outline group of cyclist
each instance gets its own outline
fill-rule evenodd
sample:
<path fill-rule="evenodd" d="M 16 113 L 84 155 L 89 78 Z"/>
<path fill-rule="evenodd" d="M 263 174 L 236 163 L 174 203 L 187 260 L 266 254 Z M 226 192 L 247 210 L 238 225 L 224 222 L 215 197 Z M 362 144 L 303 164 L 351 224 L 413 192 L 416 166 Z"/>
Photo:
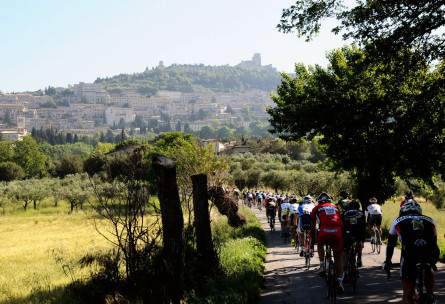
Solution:
<path fill-rule="evenodd" d="M 280 221 L 282 237 L 290 229 L 292 247 L 297 237 L 300 245 L 300 256 L 303 256 L 304 247 L 303 236 L 305 231 L 310 234 L 312 240 L 311 247 L 311 253 L 316 243 L 320 265 L 319 275 L 324 276 L 325 269 L 324 264 L 325 250 L 323 246 L 328 240 L 332 240 L 332 248 L 337 277 L 337 294 L 343 293 L 344 268 L 347 264 L 347 258 L 346 251 L 353 241 L 356 245 L 357 254 L 356 267 L 362 267 L 362 256 L 367 226 L 372 236 L 374 224 L 377 229 L 378 237 L 371 238 L 371 242 L 381 242 L 382 207 L 374 196 L 370 198 L 367 207 L 363 213 L 359 200 L 352 199 L 346 191 L 340 191 L 338 201 L 334 202 L 332 197 L 326 193 L 321 193 L 315 200 L 309 195 L 303 196 L 300 201 L 295 194 L 290 195 L 247 190 L 242 193 L 245 201 L 250 201 L 260 208 L 265 207 L 268 221 L 274 221 L 277 214 Z M 434 272 L 439 256 L 439 250 L 437 244 L 437 234 L 434 220 L 429 217 L 422 215 L 422 210 L 411 191 L 406 191 L 405 199 L 400 205 L 400 214 L 393 222 L 389 231 L 386 261 L 383 266 L 388 273 L 392 267 L 391 258 L 399 236 L 402 246 L 400 269 L 400 275 L 403 291 L 403 303 L 413 303 L 413 298 L 417 273 L 416 263 L 425 262 L 431 266 L 424 272 L 425 280 L 426 295 L 430 303 L 434 303 Z"/>

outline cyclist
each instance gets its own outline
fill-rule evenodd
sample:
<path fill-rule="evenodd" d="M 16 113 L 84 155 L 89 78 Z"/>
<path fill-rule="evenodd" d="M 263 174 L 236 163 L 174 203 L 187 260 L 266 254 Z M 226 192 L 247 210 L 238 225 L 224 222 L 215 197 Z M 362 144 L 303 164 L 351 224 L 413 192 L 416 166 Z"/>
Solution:
<path fill-rule="evenodd" d="M 289 215 L 289 219 L 291 235 L 291 246 L 294 246 L 295 244 L 296 231 L 298 220 L 298 210 L 299 206 L 297 198 L 296 197 L 291 199 L 290 198 L 289 204 L 290 202 Z"/>
<path fill-rule="evenodd" d="M 405 200 L 402 201 L 400 205 L 401 208 L 408 200 L 414 200 L 414 195 L 412 191 L 410 190 L 409 190 L 405 192 L 404 197 L 405 195 Z"/>
<path fill-rule="evenodd" d="M 377 228 L 380 238 L 380 245 L 382 244 L 381 240 L 382 234 L 381 226 L 382 220 L 382 212 L 380 204 L 378 204 L 377 199 L 373 197 L 369 199 L 369 204 L 366 211 L 365 211 L 370 234 L 373 235 L 373 225 L 375 224 Z"/>
<path fill-rule="evenodd" d="M 304 256 L 304 231 L 306 230 L 310 231 L 311 227 L 311 214 L 313 209 L 315 205 L 311 196 L 307 195 L 302 198 L 302 204 L 299 205 L 298 210 L 298 235 L 300 246 L 301 244 L 300 251 L 300 256 Z M 311 255 L 312 257 L 313 245 L 311 244 Z"/>
<path fill-rule="evenodd" d="M 272 220 L 276 215 L 276 210 L 277 208 L 276 203 L 274 198 L 268 198 L 265 205 L 266 211 L 266 216 L 268 220 L 268 224 L 269 223 L 269 219 Z"/>
<path fill-rule="evenodd" d="M 250 206 L 253 202 L 253 197 L 252 192 L 248 192 L 247 196 L 248 198 L 248 203 Z"/>
<path fill-rule="evenodd" d="M 431 268 L 424 273 L 425 279 L 425 284 L 427 295 L 434 304 L 434 288 L 435 280 L 434 271 L 438 268 L 435 266 L 439 257 L 439 249 L 437 243 L 437 235 L 435 223 L 432 218 L 422 215 L 422 210 L 418 202 L 413 200 L 408 200 L 400 209 L 401 216 L 394 220 L 389 231 L 386 255 L 386 260 L 383 266 L 388 273 L 391 268 L 391 260 L 397 240 L 397 236 L 399 236 L 402 246 L 400 266 L 400 274 L 403 291 L 403 303 L 413 303 L 413 297 L 417 273 L 416 263 L 425 262 L 430 264 Z"/>
<path fill-rule="evenodd" d="M 262 201 L 263 197 L 261 192 L 259 193 L 258 193 L 256 197 L 257 201 L 257 206 L 260 207 L 261 207 L 262 203 Z"/>
<path fill-rule="evenodd" d="M 287 196 L 281 203 L 278 209 L 280 209 L 278 211 L 281 227 L 281 236 L 283 237 L 284 235 L 286 224 L 289 219 L 289 212 L 290 206 L 289 199 Z"/>
<path fill-rule="evenodd" d="M 342 274 L 343 270 L 342 257 L 343 246 L 342 241 L 342 233 L 341 228 L 343 224 L 341 220 L 341 216 L 340 211 L 336 205 L 332 204 L 332 197 L 325 193 L 321 193 L 317 198 L 318 205 L 313 208 L 311 215 L 311 229 L 312 243 L 315 243 L 315 226 L 317 221 L 319 227 L 317 239 L 317 248 L 320 264 L 319 275 L 324 276 L 324 264 L 325 250 L 323 245 L 329 240 L 334 240 L 332 247 L 334 257 L 335 267 L 337 275 L 337 293 L 342 294 L 344 290 L 342 282 Z"/>
<path fill-rule="evenodd" d="M 349 202 L 350 197 L 349 193 L 343 190 L 339 192 L 339 199 L 337 203 L 334 204 L 339 208 L 339 209 L 342 215 L 345 210 L 346 210 L 348 205 L 350 201 Z"/>
<path fill-rule="evenodd" d="M 357 251 L 357 267 L 362 267 L 362 254 L 363 244 L 365 239 L 366 229 L 366 224 L 365 217 L 363 213 L 360 209 L 361 207 L 359 202 L 353 199 L 348 205 L 348 209 L 343 212 L 342 219 L 343 225 L 342 229 L 343 243 L 343 261 L 345 266 L 347 262 L 347 251 L 351 243 L 358 240 Z"/>

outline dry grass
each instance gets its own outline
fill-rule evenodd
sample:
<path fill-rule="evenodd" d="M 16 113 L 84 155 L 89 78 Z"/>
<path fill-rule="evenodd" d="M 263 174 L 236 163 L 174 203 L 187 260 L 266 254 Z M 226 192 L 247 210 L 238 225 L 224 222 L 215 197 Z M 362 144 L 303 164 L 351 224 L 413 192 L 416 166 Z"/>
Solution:
<path fill-rule="evenodd" d="M 0 242 L 2 246 L 0 253 L 0 303 L 20 303 L 18 299 L 27 299 L 33 293 L 41 291 L 53 291 L 72 282 L 73 278 L 78 279 L 89 275 L 89 269 L 79 269 L 77 261 L 87 253 L 105 251 L 111 248 L 110 244 L 101 236 L 97 232 L 87 214 L 83 212 L 76 212 L 72 214 L 61 212 L 50 214 L 42 214 L 35 210 L 25 213 L 0 217 Z M 65 210 L 64 206 L 59 206 L 58 210 Z M 104 228 L 105 222 L 99 222 Z"/>

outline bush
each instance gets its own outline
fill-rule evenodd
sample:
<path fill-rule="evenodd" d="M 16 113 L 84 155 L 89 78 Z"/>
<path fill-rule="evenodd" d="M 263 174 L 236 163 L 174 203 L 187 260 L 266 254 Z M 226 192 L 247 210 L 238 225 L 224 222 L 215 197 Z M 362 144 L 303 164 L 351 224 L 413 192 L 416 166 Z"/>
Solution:
<path fill-rule="evenodd" d="M 15 163 L 11 162 L 2 162 L 4 163 L 0 163 L 0 181 L 10 181 L 23 179 L 25 175 L 25 172 L 22 167 Z"/>

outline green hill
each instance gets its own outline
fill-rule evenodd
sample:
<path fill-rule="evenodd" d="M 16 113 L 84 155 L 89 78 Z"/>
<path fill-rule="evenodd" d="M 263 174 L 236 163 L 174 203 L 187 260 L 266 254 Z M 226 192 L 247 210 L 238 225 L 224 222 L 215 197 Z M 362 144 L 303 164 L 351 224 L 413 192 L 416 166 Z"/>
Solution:
<path fill-rule="evenodd" d="M 281 76 L 276 70 L 272 68 L 252 69 L 240 67 L 222 66 L 206 66 L 202 65 L 172 65 L 168 67 L 160 67 L 145 71 L 141 73 L 127 74 L 123 74 L 105 79 L 97 78 L 95 83 L 103 83 L 107 91 L 113 94 L 118 94 L 124 90 L 131 89 L 138 90 L 142 95 L 151 96 L 160 90 L 166 90 L 186 92 L 218 93 L 229 92 L 242 92 L 246 90 L 256 89 L 266 91 L 274 91 L 281 80 Z"/>

